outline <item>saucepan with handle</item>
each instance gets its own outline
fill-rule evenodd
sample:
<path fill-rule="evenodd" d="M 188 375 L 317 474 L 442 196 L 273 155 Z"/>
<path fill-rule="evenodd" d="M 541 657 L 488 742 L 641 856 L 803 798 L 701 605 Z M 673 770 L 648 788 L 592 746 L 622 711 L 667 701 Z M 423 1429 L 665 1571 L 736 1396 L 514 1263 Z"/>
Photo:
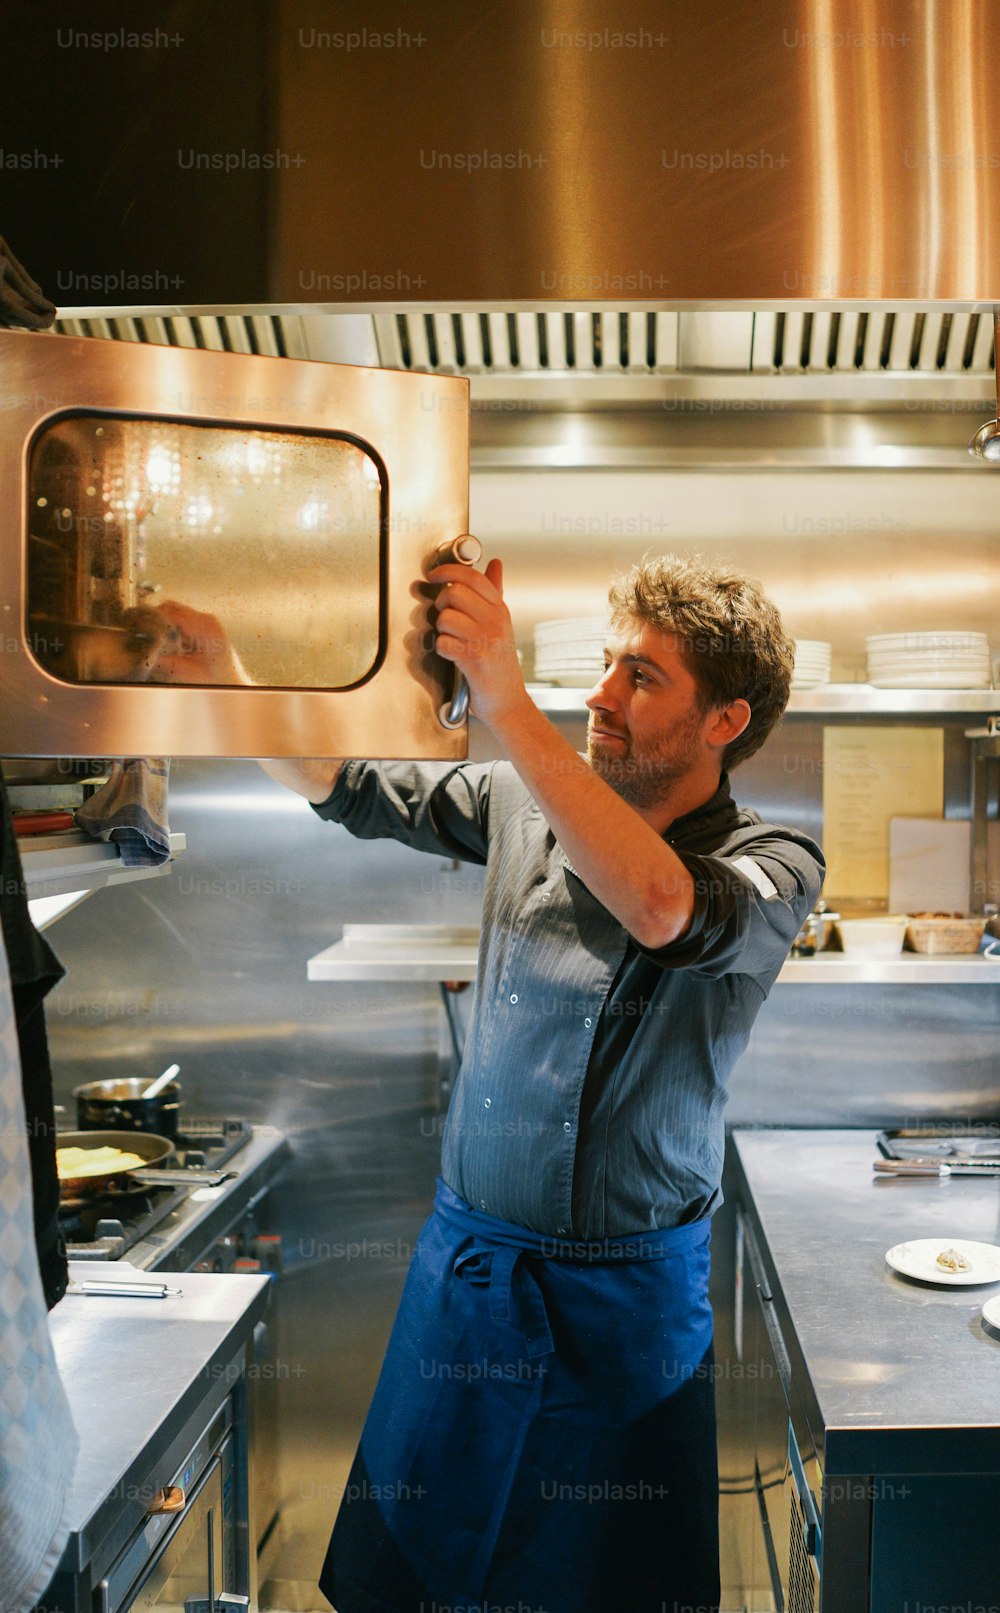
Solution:
<path fill-rule="evenodd" d="M 77 1126 L 82 1131 L 105 1130 L 127 1130 L 152 1133 L 171 1138 L 177 1137 L 181 1086 L 174 1078 L 180 1066 L 173 1064 L 154 1081 L 144 1077 L 126 1077 L 89 1082 L 72 1089 L 77 1107 Z"/>

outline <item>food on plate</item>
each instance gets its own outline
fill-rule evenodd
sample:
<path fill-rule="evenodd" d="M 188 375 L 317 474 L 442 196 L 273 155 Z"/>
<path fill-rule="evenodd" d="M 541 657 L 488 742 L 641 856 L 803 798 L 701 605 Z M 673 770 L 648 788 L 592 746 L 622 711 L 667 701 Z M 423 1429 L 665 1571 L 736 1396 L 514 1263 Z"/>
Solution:
<path fill-rule="evenodd" d="M 971 1271 L 971 1263 L 959 1251 L 951 1246 L 939 1252 L 936 1258 L 936 1264 L 951 1272 Z"/>
<path fill-rule="evenodd" d="M 112 1170 L 141 1168 L 146 1162 L 141 1155 L 111 1146 L 87 1148 L 73 1146 L 56 1149 L 57 1172 L 61 1180 L 74 1179 L 100 1175 Z"/>

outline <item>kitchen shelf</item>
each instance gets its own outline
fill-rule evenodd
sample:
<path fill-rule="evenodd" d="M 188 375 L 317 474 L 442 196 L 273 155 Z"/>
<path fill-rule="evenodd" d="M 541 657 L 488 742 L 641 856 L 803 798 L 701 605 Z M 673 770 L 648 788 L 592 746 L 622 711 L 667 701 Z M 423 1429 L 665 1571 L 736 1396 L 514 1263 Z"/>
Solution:
<path fill-rule="evenodd" d="M 831 684 L 808 690 L 792 690 L 785 716 L 858 715 L 894 715 L 931 716 L 935 714 L 955 716 L 1000 713 L 1000 689 L 915 689 L 895 690 L 878 688 L 866 683 Z M 530 683 L 527 690 L 538 708 L 546 713 L 586 716 L 584 698 L 589 690 Z"/>
<path fill-rule="evenodd" d="M 373 981 L 473 982 L 477 975 L 478 929 L 458 926 L 345 924 L 343 938 L 307 961 L 307 979 L 318 982 Z M 777 983 L 824 986 L 858 984 L 1000 984 L 1000 957 L 989 959 L 981 955 L 928 956 L 910 953 L 887 959 L 867 959 L 832 953 L 808 959 L 788 958 L 777 978 Z"/>
<path fill-rule="evenodd" d="M 122 864 L 118 845 L 92 840 L 83 830 L 67 830 L 52 834 L 21 837 L 18 844 L 29 899 L 95 890 L 105 887 L 169 874 L 174 858 L 186 849 L 186 836 L 182 833 L 174 833 L 169 836 L 171 860 L 155 867 L 126 868 Z"/>
<path fill-rule="evenodd" d="M 777 983 L 822 985 L 851 984 L 950 984 L 979 985 L 1000 983 L 1000 957 L 989 959 L 980 954 L 931 956 L 913 953 L 885 959 L 861 958 L 832 953 L 805 959 L 791 958 L 787 960 L 777 978 Z"/>
<path fill-rule="evenodd" d="M 382 981 L 471 982 L 476 978 L 479 930 L 475 927 L 428 925 L 402 925 L 344 924 L 342 939 L 308 960 L 306 977 L 312 981 Z"/>

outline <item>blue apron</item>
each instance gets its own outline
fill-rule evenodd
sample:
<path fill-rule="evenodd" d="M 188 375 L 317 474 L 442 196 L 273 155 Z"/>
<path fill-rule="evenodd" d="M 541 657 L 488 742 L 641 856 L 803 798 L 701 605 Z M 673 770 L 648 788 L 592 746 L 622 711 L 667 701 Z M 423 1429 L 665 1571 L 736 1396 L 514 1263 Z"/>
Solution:
<path fill-rule="evenodd" d="M 489 1613 L 509 1606 L 537 1613 L 712 1613 L 718 1606 L 717 1470 L 708 1221 L 586 1244 L 546 1237 L 477 1211 L 439 1181 L 432 1214 L 420 1234 L 379 1379 L 320 1577 L 320 1588 L 339 1613 Z"/>

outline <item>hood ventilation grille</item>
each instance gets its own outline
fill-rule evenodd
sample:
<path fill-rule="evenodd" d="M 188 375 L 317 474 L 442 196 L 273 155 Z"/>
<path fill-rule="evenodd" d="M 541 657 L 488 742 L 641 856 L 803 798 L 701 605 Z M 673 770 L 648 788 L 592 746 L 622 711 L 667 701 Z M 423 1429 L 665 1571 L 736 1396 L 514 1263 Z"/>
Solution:
<path fill-rule="evenodd" d="M 907 310 L 887 313 L 829 312 L 754 315 L 753 367 L 771 368 L 782 373 L 868 371 L 989 374 L 993 367 L 993 329 L 990 315 Z"/>
<path fill-rule="evenodd" d="M 561 374 L 639 376 L 709 373 L 847 375 L 989 376 L 993 369 L 993 328 L 990 314 L 904 310 L 885 312 L 685 313 L 583 312 L 375 314 L 372 318 L 379 360 L 384 367 L 456 374 L 522 377 Z M 66 334 L 292 358 L 328 355 L 311 354 L 306 322 L 294 315 L 244 314 L 214 315 L 153 315 L 60 319 L 54 328 Z"/>
<path fill-rule="evenodd" d="M 585 312 L 503 313 L 404 313 L 373 316 L 380 359 L 386 367 L 470 374 L 546 375 L 555 373 L 644 375 L 684 372 L 855 374 L 873 370 L 901 374 L 989 374 L 993 366 L 993 322 L 988 314 L 909 310 L 884 312 L 686 313 Z"/>
<path fill-rule="evenodd" d="M 676 371 L 678 356 L 678 314 L 589 312 L 442 313 L 375 315 L 375 328 L 381 362 L 387 367 L 479 374 L 619 373 L 635 375 Z"/>
<path fill-rule="evenodd" d="M 239 314 L 215 316 L 164 315 L 70 318 L 56 320 L 54 330 L 65 334 L 95 338 L 135 341 L 152 344 L 291 358 L 307 358 L 308 354 L 301 320 L 294 316 Z"/>
<path fill-rule="evenodd" d="M 340 315 L 239 311 L 206 314 L 169 310 L 63 317 L 55 328 L 71 335 L 468 376 L 478 421 L 477 453 L 483 449 L 487 417 L 498 431 L 505 416 L 621 411 L 634 421 L 642 412 L 661 414 L 676 434 L 682 417 L 721 412 L 800 417 L 816 412 L 866 417 L 869 436 L 879 415 L 895 414 L 895 425 L 879 427 L 887 447 L 917 437 L 932 448 L 937 442 L 934 416 L 994 409 L 993 320 L 990 311 L 815 309 L 778 312 L 517 311 L 497 312 L 417 311 Z M 847 440 L 838 462 L 867 463 L 866 430 Z M 791 442 L 792 426 L 766 428 Z"/>

